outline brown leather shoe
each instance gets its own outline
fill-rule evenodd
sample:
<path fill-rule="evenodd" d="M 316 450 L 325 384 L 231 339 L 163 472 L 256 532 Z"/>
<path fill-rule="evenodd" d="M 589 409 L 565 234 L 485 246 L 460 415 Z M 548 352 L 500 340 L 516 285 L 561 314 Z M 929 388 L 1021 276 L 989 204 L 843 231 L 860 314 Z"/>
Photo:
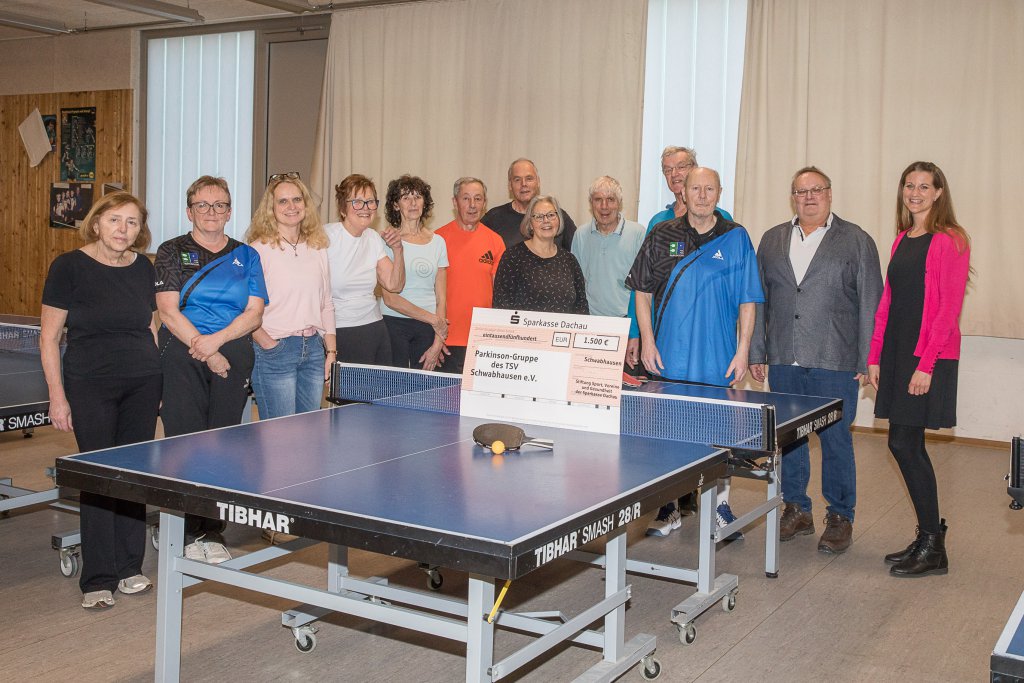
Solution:
<path fill-rule="evenodd" d="M 845 552 L 852 543 L 852 521 L 838 514 L 829 512 L 825 519 L 826 528 L 819 541 L 818 550 L 827 554 L 839 554 Z"/>
<path fill-rule="evenodd" d="M 797 535 L 804 535 L 813 534 L 815 530 L 813 518 L 809 511 L 803 511 L 796 503 L 786 503 L 782 515 L 780 522 L 780 541 L 789 541 Z"/>

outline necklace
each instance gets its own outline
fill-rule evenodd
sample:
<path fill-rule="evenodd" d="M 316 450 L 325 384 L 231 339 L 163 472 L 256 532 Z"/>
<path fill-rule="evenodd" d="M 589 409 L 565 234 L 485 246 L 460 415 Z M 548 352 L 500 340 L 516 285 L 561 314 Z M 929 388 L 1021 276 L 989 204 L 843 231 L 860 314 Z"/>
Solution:
<path fill-rule="evenodd" d="M 297 252 L 297 246 L 299 242 L 300 238 L 297 238 L 295 243 L 290 241 L 282 235 L 279 235 L 288 245 L 292 247 L 296 259 L 298 255 Z"/>

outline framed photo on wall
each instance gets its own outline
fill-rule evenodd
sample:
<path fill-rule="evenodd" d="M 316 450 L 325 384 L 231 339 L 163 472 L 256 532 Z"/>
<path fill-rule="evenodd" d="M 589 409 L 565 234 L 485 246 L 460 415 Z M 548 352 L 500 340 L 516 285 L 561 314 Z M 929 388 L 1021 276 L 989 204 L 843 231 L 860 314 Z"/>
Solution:
<path fill-rule="evenodd" d="M 60 181 L 92 181 L 96 179 L 96 148 L 97 144 L 96 121 L 96 107 L 91 107 L 61 108 L 60 171 Z"/>
<path fill-rule="evenodd" d="M 89 183 L 52 183 L 50 194 L 50 227 L 75 230 L 79 228 L 92 206 L 93 200 L 93 185 Z"/>

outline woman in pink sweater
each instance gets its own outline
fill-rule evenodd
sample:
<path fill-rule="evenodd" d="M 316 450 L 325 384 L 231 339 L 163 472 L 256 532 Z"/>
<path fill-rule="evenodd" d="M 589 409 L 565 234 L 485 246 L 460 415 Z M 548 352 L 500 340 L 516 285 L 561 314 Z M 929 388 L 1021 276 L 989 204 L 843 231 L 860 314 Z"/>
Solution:
<path fill-rule="evenodd" d="M 909 577 L 948 573 L 948 563 L 945 545 L 946 520 L 940 519 L 935 474 L 925 447 L 924 430 L 955 426 L 958 364 L 961 339 L 958 322 L 970 269 L 969 237 L 957 222 L 946 177 L 933 162 L 914 162 L 901 175 L 897 205 L 897 231 L 883 293 L 875 318 L 875 325 L 868 361 L 868 379 L 877 392 L 875 416 L 890 420 L 888 444 L 900 468 L 918 518 L 917 538 L 907 548 L 884 557 L 892 576 Z"/>

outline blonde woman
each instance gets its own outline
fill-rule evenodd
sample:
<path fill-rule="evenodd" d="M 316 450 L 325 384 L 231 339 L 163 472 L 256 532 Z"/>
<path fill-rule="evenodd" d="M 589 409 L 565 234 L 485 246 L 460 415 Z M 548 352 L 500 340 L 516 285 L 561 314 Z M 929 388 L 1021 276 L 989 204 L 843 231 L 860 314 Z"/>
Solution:
<path fill-rule="evenodd" d="M 261 418 L 265 419 L 315 410 L 320 408 L 324 382 L 337 355 L 334 314 L 327 254 L 328 239 L 309 191 L 296 172 L 272 175 L 245 238 L 260 256 L 270 302 L 265 309 L 261 326 L 252 333 L 255 358 L 252 381 Z"/>

